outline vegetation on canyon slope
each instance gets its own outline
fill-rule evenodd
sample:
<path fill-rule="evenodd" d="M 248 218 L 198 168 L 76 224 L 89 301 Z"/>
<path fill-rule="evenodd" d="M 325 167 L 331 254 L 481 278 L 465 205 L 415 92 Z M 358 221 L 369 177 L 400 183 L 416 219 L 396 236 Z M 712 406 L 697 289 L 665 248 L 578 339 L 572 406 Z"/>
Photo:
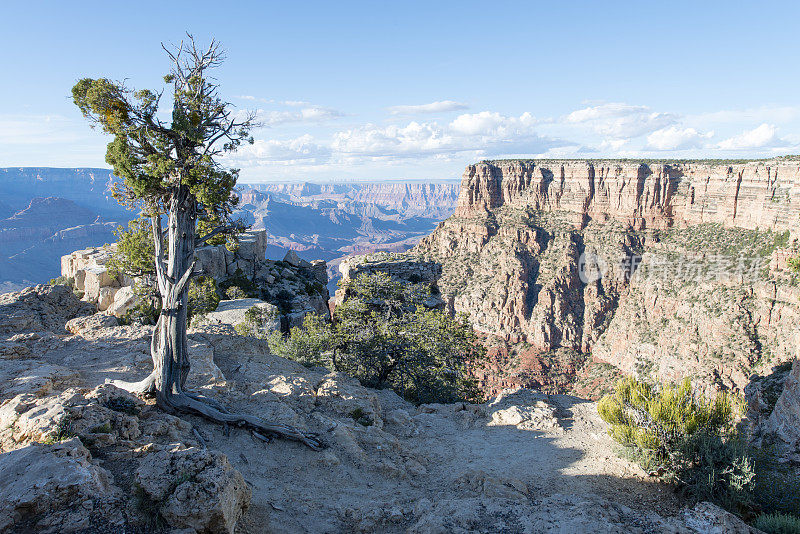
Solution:
<path fill-rule="evenodd" d="M 465 317 L 453 317 L 441 310 L 425 308 L 424 303 L 430 296 L 430 290 L 423 284 L 405 284 L 382 272 L 372 274 L 362 274 L 349 282 L 346 288 L 347 298 L 334 310 L 333 323 L 329 325 L 312 316 L 307 317 L 303 328 L 293 327 L 285 338 L 279 332 L 265 333 L 265 324 L 274 319 L 256 307 L 247 313 L 247 321 L 238 331 L 244 334 L 266 336 L 274 353 L 309 365 L 324 365 L 358 378 L 364 385 L 379 389 L 388 387 L 414 403 L 477 401 L 481 396 L 471 369 L 482 361 L 486 352 Z"/>

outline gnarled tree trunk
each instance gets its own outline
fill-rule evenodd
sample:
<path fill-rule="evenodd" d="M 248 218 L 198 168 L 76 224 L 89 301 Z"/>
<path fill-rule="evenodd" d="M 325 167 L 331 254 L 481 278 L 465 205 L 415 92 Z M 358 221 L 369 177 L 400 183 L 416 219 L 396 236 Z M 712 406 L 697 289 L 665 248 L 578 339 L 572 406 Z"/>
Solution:
<path fill-rule="evenodd" d="M 282 437 L 299 441 L 314 449 L 322 448 L 321 442 L 313 436 L 286 425 L 265 422 L 256 417 L 240 414 L 233 414 L 218 403 L 202 395 L 186 391 L 185 387 L 190 367 L 187 337 L 188 286 L 195 265 L 194 254 L 196 235 L 196 200 L 187 186 L 180 185 L 169 206 L 166 259 L 163 249 L 163 237 L 160 216 L 151 218 L 155 244 L 156 276 L 162 301 L 162 310 L 152 335 L 151 350 L 154 366 L 154 372 L 140 383 L 112 382 L 117 386 L 131 391 L 155 393 L 157 405 L 170 412 L 176 411 L 196 414 L 216 422 L 245 427 L 261 435 Z"/>

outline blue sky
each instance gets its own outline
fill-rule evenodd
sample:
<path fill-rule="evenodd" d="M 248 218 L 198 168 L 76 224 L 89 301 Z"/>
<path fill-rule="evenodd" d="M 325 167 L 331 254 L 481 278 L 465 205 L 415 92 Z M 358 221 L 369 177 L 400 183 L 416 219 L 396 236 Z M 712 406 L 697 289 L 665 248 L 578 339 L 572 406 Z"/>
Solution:
<path fill-rule="evenodd" d="M 221 2 L 18 2 L 2 7 L 0 30 L 4 44 L 0 57 L 4 75 L 0 90 L 0 166 L 104 166 L 105 137 L 89 128 L 69 99 L 70 86 L 82 76 L 127 79 L 130 86 L 156 88 L 169 67 L 159 42 L 177 42 L 187 30 L 204 43 L 213 36 L 224 44 L 229 58 L 218 72 L 224 97 L 241 109 L 256 109 L 264 126 L 254 133 L 257 142 L 230 159 L 229 163 L 242 168 L 242 180 L 456 179 L 470 162 L 493 157 L 757 157 L 800 152 L 800 2 L 444 2 L 237 2 L 225 7 Z"/>

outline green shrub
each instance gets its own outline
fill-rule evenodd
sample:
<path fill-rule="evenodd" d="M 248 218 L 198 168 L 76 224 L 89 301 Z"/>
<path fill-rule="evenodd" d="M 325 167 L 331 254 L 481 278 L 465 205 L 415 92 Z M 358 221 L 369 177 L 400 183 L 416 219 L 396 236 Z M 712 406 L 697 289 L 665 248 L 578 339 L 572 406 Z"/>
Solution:
<path fill-rule="evenodd" d="M 231 300 L 242 299 L 246 298 L 247 296 L 244 290 L 238 286 L 230 286 L 225 292 L 226 298 Z"/>
<path fill-rule="evenodd" d="M 278 315 L 276 310 L 262 306 L 253 306 L 244 313 L 244 321 L 236 325 L 234 329 L 240 335 L 252 336 L 262 338 L 264 337 L 269 323 L 275 320 Z"/>
<path fill-rule="evenodd" d="M 256 284 L 251 280 L 246 277 L 241 269 L 237 268 L 233 275 L 219 284 L 219 287 L 223 294 L 226 294 L 227 289 L 234 286 L 238 287 L 245 293 L 246 297 L 255 298 L 260 297 L 260 291 Z"/>
<path fill-rule="evenodd" d="M 220 302 L 220 298 L 217 292 L 216 282 L 213 277 L 199 276 L 190 281 L 188 293 L 188 317 L 190 321 L 194 318 L 202 316 L 215 310 Z"/>
<path fill-rule="evenodd" d="M 72 430 L 72 419 L 68 416 L 64 415 L 58 422 L 54 430 L 45 435 L 42 443 L 47 444 L 52 444 L 67 440 L 75 436 L 75 434 Z"/>
<path fill-rule="evenodd" d="M 787 262 L 788 266 L 792 271 L 796 273 L 800 273 L 800 256 L 795 256 L 793 257 L 788 259 Z"/>
<path fill-rule="evenodd" d="M 800 534 L 800 518 L 786 514 L 774 513 L 776 514 L 763 514 L 757 517 L 753 524 L 754 527 L 768 534 Z"/>
<path fill-rule="evenodd" d="M 50 280 L 49 285 L 55 286 L 56 285 L 63 285 L 68 287 L 74 289 L 75 285 L 74 278 L 72 277 L 59 276 Z"/>
<path fill-rule="evenodd" d="M 330 325 L 322 320 L 318 315 L 311 313 L 305 316 L 302 327 L 292 327 L 286 335 L 278 331 L 271 331 L 267 337 L 271 352 L 275 354 L 298 362 L 307 366 L 331 366 L 330 352 L 333 348 L 334 342 L 334 336 Z"/>
<path fill-rule="evenodd" d="M 739 514 L 753 506 L 756 482 L 755 462 L 745 440 L 735 428 L 735 419 L 742 406 L 734 397 L 723 393 L 711 400 L 695 394 L 688 379 L 677 385 L 652 386 L 630 377 L 619 381 L 614 394 L 605 396 L 598 404 L 598 412 L 603 420 L 611 425 L 609 435 L 626 448 L 627 453 L 649 472 L 677 483 L 684 494 L 697 501 L 709 500 Z"/>
<path fill-rule="evenodd" d="M 367 386 L 377 388 L 390 388 L 408 400 L 417 404 L 434 402 L 477 401 L 481 397 L 472 370 L 484 358 L 485 351 L 465 317 L 453 318 L 443 311 L 426 309 L 423 304 L 430 295 L 426 286 L 402 283 L 381 272 L 368 275 L 362 274 L 347 284 L 345 301 L 337 306 L 334 313 L 336 344 L 334 368 L 355 377 Z"/>
<path fill-rule="evenodd" d="M 150 325 L 157 323 L 161 310 L 161 301 L 160 297 L 145 276 L 143 279 L 136 282 L 133 287 L 133 292 L 138 298 L 137 303 L 126 312 L 119 320 L 121 325 L 139 324 Z"/>

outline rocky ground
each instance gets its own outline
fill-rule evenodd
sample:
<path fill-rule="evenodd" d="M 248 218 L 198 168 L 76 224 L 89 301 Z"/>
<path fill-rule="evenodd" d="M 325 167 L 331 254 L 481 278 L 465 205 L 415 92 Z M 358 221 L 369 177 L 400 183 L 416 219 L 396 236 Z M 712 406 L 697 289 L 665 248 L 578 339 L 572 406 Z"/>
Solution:
<path fill-rule="evenodd" d="M 316 432 L 328 446 L 320 452 L 281 439 L 267 443 L 241 429 L 218 426 L 192 416 L 176 417 L 157 410 L 152 403 L 105 384 L 106 379 L 140 380 L 150 371 L 149 326 L 116 326 L 114 317 L 93 313 L 64 286 L 40 286 L 0 297 L 0 530 L 10 532 L 293 532 L 509 532 L 749 532 L 748 526 L 708 503 L 689 509 L 666 487 L 650 482 L 637 466 L 618 458 L 593 403 L 572 397 L 522 390 L 507 392 L 487 404 L 411 405 L 389 391 L 369 390 L 346 376 L 318 368 L 309 369 L 271 354 L 263 341 L 234 335 L 228 328 L 212 326 L 190 331 L 191 386 L 233 409 Z"/>

